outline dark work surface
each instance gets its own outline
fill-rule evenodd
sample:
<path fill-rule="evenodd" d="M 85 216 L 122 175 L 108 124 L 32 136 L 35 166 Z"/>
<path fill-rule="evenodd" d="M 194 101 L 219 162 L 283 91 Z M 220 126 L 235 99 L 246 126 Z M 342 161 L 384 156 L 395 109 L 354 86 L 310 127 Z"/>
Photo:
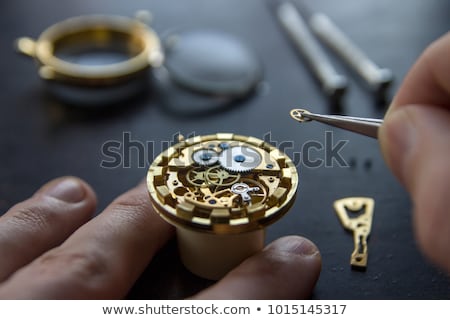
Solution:
<path fill-rule="evenodd" d="M 289 118 L 288 112 L 292 107 L 305 106 L 316 112 L 331 112 L 329 105 L 304 63 L 297 55 L 263 1 L 213 0 L 121 1 L 117 0 L 37 1 L 1 1 L 0 8 L 1 69 L 0 92 L 0 211 L 4 212 L 15 203 L 28 197 L 42 184 L 52 178 L 63 175 L 76 175 L 88 181 L 98 193 L 100 211 L 115 197 L 132 186 L 145 176 L 148 163 L 161 149 L 162 141 L 170 141 L 176 132 L 203 134 L 219 132 L 233 132 L 262 138 L 270 132 L 272 141 L 292 141 L 294 147 L 285 150 L 291 156 L 300 151 L 306 142 L 312 140 L 325 144 L 325 130 L 332 130 L 334 143 L 340 140 L 348 140 L 341 153 L 350 166 L 324 166 L 314 169 L 299 165 L 300 183 L 297 200 L 289 214 L 268 229 L 268 242 L 288 234 L 303 235 L 313 240 L 321 250 L 323 261 L 322 273 L 313 295 L 317 299 L 450 299 L 450 283 L 447 276 L 432 266 L 421 254 L 413 237 L 410 199 L 383 162 L 376 140 L 313 123 L 301 126 Z M 195 117 L 181 116 L 168 112 L 152 92 L 106 112 L 88 112 L 61 104 L 48 95 L 32 61 L 15 53 L 12 45 L 17 36 L 37 37 L 42 30 L 56 22 L 72 16 L 91 13 L 108 13 L 131 16 L 138 9 L 150 9 L 154 15 L 154 28 L 161 35 L 173 29 L 196 28 L 210 28 L 224 31 L 239 37 L 258 53 L 264 67 L 264 83 L 255 95 L 219 113 Z M 392 95 L 411 65 L 426 46 L 450 28 L 450 2 L 438 0 L 421 1 L 353 0 L 339 1 L 309 0 L 310 7 L 327 13 L 339 26 L 381 66 L 391 68 L 397 79 L 391 90 Z M 154 260 L 129 294 L 129 298 L 184 298 L 210 283 L 193 276 L 183 269 L 177 256 L 175 243 L 171 242 Z M 334 200 L 350 196 L 369 196 L 376 200 L 373 226 L 369 244 L 369 263 L 365 272 L 351 270 L 349 263 L 353 243 L 351 234 L 344 231 L 331 207 Z M 149 150 L 146 163 L 140 164 L 136 153 L 132 151 L 128 166 L 111 169 L 101 168 L 101 147 L 108 140 L 122 140 L 124 132 L 129 132 L 133 140 L 154 142 L 155 150 Z M 356 116 L 382 117 L 386 108 L 376 104 L 372 96 L 355 76 L 337 59 L 331 56 L 338 70 L 349 75 L 350 89 L 342 104 L 342 112 Z M 318 158 L 324 158 L 324 151 L 311 154 Z"/>

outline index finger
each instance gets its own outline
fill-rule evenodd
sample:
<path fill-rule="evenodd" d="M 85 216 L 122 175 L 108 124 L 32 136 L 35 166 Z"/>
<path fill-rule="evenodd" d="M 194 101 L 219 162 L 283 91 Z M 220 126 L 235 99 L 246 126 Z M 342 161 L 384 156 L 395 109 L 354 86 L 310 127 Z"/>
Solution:
<path fill-rule="evenodd" d="M 173 233 L 172 227 L 160 218 L 153 209 L 148 195 L 147 186 L 143 183 L 122 195 L 112 202 L 102 213 L 76 231 L 60 246 L 46 253 L 27 266 L 18 271 L 5 283 L 0 288 L 0 294 L 10 298 L 41 299 L 85 299 L 100 298 L 105 299 L 120 298 L 125 295 L 157 251 L 163 246 Z"/>

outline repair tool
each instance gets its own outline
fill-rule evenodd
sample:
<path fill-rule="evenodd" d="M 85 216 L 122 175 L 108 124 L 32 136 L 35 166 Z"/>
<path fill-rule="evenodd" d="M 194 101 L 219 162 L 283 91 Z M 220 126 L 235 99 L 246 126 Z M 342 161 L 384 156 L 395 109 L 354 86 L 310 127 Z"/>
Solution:
<path fill-rule="evenodd" d="M 275 14 L 281 25 L 287 33 L 294 44 L 309 65 L 312 71 L 320 83 L 324 92 L 333 99 L 339 100 L 344 93 L 347 87 L 347 80 L 345 76 L 339 74 L 334 67 L 315 38 L 309 30 L 305 21 L 295 6 L 289 2 L 280 2 L 276 1 L 275 5 Z"/>
<path fill-rule="evenodd" d="M 355 43 L 351 41 L 349 37 L 341 31 L 337 25 L 326 15 L 322 13 L 313 13 L 310 17 L 308 21 L 311 29 L 317 37 L 333 50 L 369 85 L 371 89 L 379 93 L 383 93 L 393 81 L 393 75 L 390 69 L 378 67 Z"/>
<path fill-rule="evenodd" d="M 374 138 L 378 138 L 378 131 L 380 127 L 383 122 L 383 119 L 379 119 L 356 117 L 337 115 L 325 115 L 312 113 L 304 109 L 293 109 L 290 113 L 291 117 L 295 120 L 299 122 L 306 122 L 314 120 L 323 123 L 336 127 L 340 128 L 365 135 Z"/>

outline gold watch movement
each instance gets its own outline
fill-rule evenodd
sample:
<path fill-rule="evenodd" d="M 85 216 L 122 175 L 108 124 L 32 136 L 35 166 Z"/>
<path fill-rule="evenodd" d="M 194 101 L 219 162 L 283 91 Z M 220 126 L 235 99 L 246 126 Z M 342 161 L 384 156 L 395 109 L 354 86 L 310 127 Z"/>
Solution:
<path fill-rule="evenodd" d="M 225 133 L 211 135 L 197 136 L 180 142 L 159 155 L 151 165 L 147 175 L 148 188 L 153 205 L 159 214 L 171 224 L 198 231 L 219 234 L 235 234 L 257 230 L 269 225 L 284 215 L 294 202 L 298 183 L 297 170 L 289 157 L 273 146 L 257 138 Z"/>

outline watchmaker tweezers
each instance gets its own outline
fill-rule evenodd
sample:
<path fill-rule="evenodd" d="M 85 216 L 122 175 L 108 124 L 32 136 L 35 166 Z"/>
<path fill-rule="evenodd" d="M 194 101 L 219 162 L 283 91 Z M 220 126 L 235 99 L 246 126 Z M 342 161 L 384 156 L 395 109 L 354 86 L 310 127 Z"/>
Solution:
<path fill-rule="evenodd" d="M 378 138 L 378 132 L 379 128 L 384 121 L 381 119 L 366 118 L 336 115 L 325 115 L 312 113 L 306 110 L 302 109 L 293 109 L 290 113 L 291 117 L 295 120 L 301 122 L 305 122 L 314 120 L 323 123 L 336 127 L 340 128 L 361 134 L 374 138 Z"/>

